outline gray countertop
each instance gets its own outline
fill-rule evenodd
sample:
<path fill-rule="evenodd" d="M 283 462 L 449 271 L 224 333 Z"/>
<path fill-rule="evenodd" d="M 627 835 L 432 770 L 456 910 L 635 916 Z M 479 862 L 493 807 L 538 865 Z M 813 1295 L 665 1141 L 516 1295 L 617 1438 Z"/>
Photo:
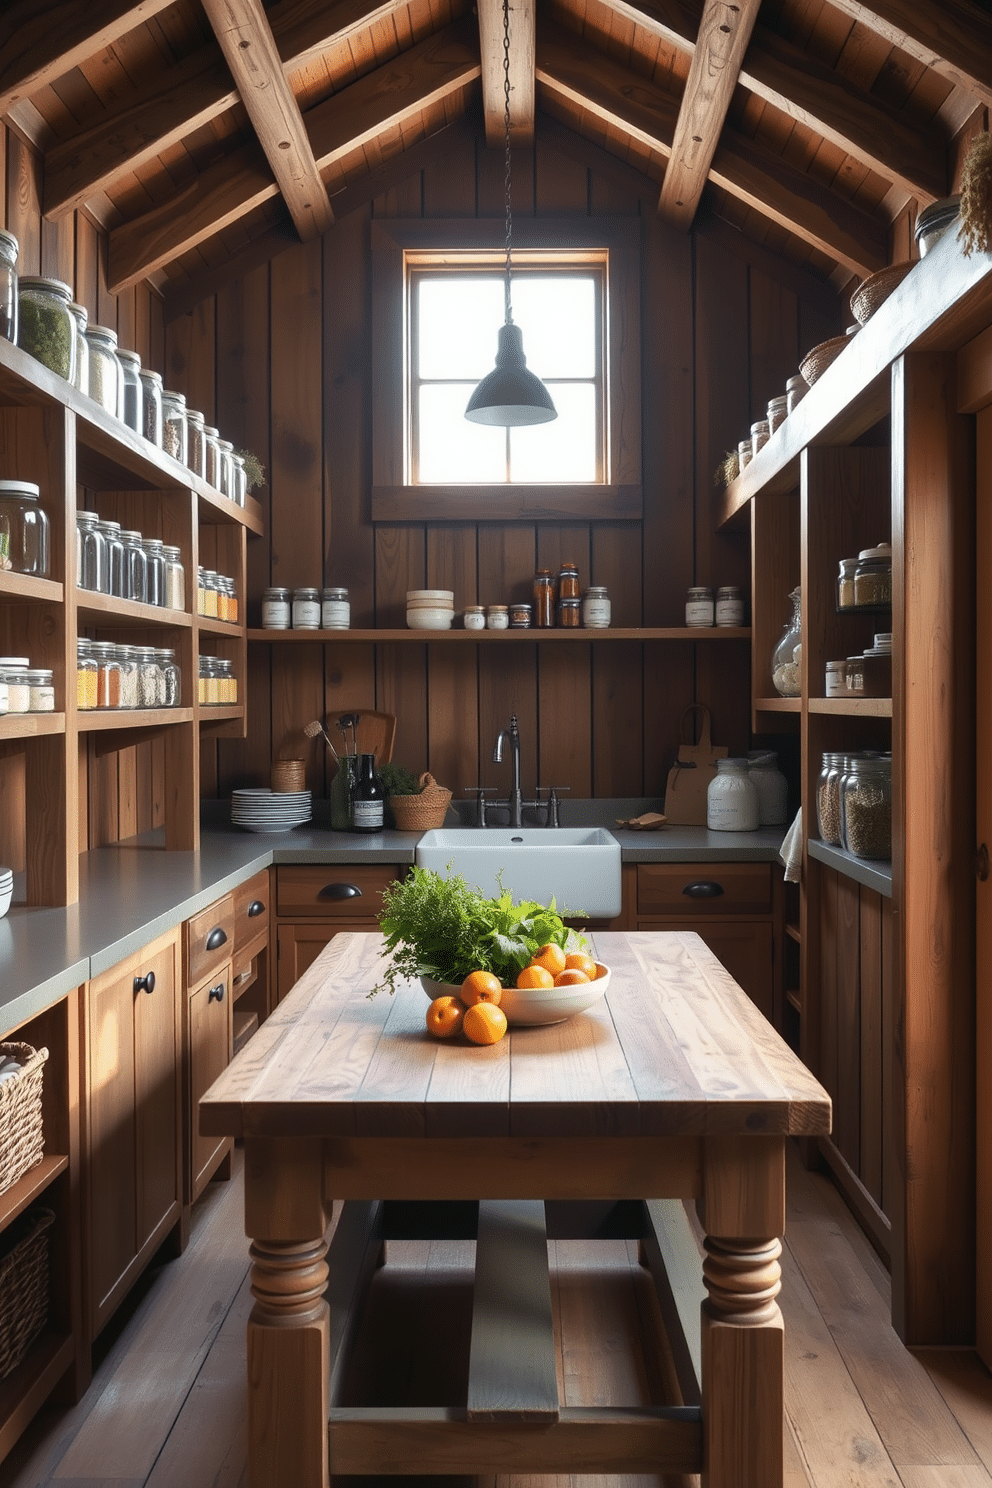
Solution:
<path fill-rule="evenodd" d="M 15 879 L 15 897 L 7 916 L 0 920 L 0 1033 L 13 1029 L 92 976 L 97 975 L 203 909 L 249 877 L 272 864 L 384 862 L 397 865 L 412 864 L 418 835 L 388 830 L 371 836 L 330 831 L 316 823 L 281 834 L 250 834 L 231 827 L 222 814 L 206 810 L 198 852 L 166 851 L 161 829 L 80 856 L 80 901 L 66 908 L 28 908 L 23 902 L 23 876 Z M 710 832 L 703 828 L 666 826 L 661 831 L 641 832 L 618 828 L 615 822 L 659 807 L 655 801 L 568 801 L 562 825 L 604 825 L 615 833 L 626 862 L 776 861 L 783 833 L 777 828 L 742 834 Z"/>

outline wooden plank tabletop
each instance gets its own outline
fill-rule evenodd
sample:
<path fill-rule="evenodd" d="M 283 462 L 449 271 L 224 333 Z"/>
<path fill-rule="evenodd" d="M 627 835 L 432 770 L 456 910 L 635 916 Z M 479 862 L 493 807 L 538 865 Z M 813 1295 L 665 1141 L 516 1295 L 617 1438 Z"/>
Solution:
<path fill-rule="evenodd" d="M 368 1137 L 594 1137 L 726 1134 L 818 1134 L 830 1131 L 830 1097 L 756 1009 L 700 938 L 692 932 L 599 932 L 591 936 L 597 957 L 613 971 L 608 993 L 600 1003 L 560 1025 L 512 1029 L 497 1045 L 481 1046 L 432 1039 L 424 1027 L 427 1000 L 418 983 L 368 998 L 384 969 L 381 935 L 350 932 L 336 936 L 200 1102 L 201 1131 L 206 1135 Z"/>

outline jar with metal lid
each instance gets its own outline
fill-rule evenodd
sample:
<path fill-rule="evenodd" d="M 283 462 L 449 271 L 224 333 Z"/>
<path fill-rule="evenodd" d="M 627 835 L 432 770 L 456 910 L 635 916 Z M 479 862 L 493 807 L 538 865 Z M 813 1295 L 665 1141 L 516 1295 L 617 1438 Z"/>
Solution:
<path fill-rule="evenodd" d="M 758 792 L 759 827 L 784 825 L 787 819 L 788 782 L 783 772 L 779 768 L 776 752 L 760 751 L 748 751 L 748 773 Z"/>
<path fill-rule="evenodd" d="M 136 530 L 122 530 L 120 535 L 123 546 L 124 578 L 124 594 L 126 598 L 142 603 L 147 602 L 147 561 L 140 532 Z"/>
<path fill-rule="evenodd" d="M 770 436 L 783 423 L 787 416 L 788 410 L 786 394 L 772 398 L 768 403 L 767 408 L 768 427 Z"/>
<path fill-rule="evenodd" d="M 232 620 L 233 581 L 222 575 L 216 574 L 214 584 L 217 596 L 217 619 L 229 624 Z"/>
<path fill-rule="evenodd" d="M 533 583 L 533 617 L 534 625 L 539 628 L 551 628 L 554 623 L 554 586 L 550 570 L 541 568 L 536 572 Z"/>
<path fill-rule="evenodd" d="M 119 598 L 125 597 L 124 551 L 119 522 L 108 520 L 99 520 L 97 526 L 104 536 L 107 553 L 107 587 L 104 592 Z"/>
<path fill-rule="evenodd" d="M 756 455 L 761 448 L 767 443 L 770 435 L 769 423 L 767 419 L 754 422 L 751 427 L 752 454 Z"/>
<path fill-rule="evenodd" d="M 592 586 L 584 593 L 582 607 L 582 623 L 585 628 L 609 628 L 611 623 L 611 603 L 606 586 Z"/>
<path fill-rule="evenodd" d="M 842 785 L 843 846 L 857 858 L 887 861 L 891 859 L 891 827 L 892 813 L 891 760 L 883 755 L 865 758 L 849 758 Z"/>
<path fill-rule="evenodd" d="M 514 603 L 509 606 L 509 628 L 531 628 L 532 622 L 532 605 L 525 603 Z"/>
<path fill-rule="evenodd" d="M 247 490 L 247 475 L 244 456 L 234 450 L 232 454 L 232 490 L 231 497 L 240 508 L 246 506 Z"/>
<path fill-rule="evenodd" d="M 713 589 L 701 586 L 695 586 L 688 589 L 685 613 L 686 625 L 694 628 L 713 627 L 715 615 Z"/>
<path fill-rule="evenodd" d="M 827 661 L 825 665 L 825 697 L 831 697 L 844 696 L 847 691 L 847 662 L 845 658 Z"/>
<path fill-rule="evenodd" d="M 86 328 L 85 336 L 87 344 L 88 364 L 89 396 L 107 412 L 117 417 L 120 398 L 121 367 L 116 354 L 118 345 L 116 332 L 108 327 L 92 324 Z"/>
<path fill-rule="evenodd" d="M 890 543 L 882 543 L 873 548 L 863 550 L 859 553 L 854 575 L 854 602 L 857 607 L 885 607 L 891 605 L 892 595 L 892 552 Z"/>
<path fill-rule="evenodd" d="M 854 591 L 854 576 L 858 563 L 858 559 L 841 559 L 839 565 L 839 569 L 837 581 L 837 597 L 836 606 L 839 611 L 854 607 L 855 602 Z"/>
<path fill-rule="evenodd" d="M 164 607 L 174 610 L 185 611 L 185 571 L 181 556 L 181 550 L 177 545 L 163 545 L 163 555 L 165 562 Z"/>
<path fill-rule="evenodd" d="M 89 395 L 89 355 L 85 332 L 88 324 L 88 311 L 84 305 L 72 300 L 69 307 L 74 321 L 75 333 L 75 363 L 73 385 L 84 395 Z"/>
<path fill-rule="evenodd" d="M 218 439 L 219 457 L 219 481 L 218 488 L 221 494 L 233 500 L 233 445 L 231 441 L 224 439 Z"/>
<path fill-rule="evenodd" d="M 507 629 L 509 621 L 508 614 L 508 606 L 500 604 L 495 604 L 487 606 L 487 628 L 497 630 Z"/>
<path fill-rule="evenodd" d="M 198 697 L 201 705 L 211 707 L 220 705 L 222 700 L 221 693 L 221 672 L 218 658 L 201 655 L 199 659 L 199 676 Z"/>
<path fill-rule="evenodd" d="M 270 629 L 289 629 L 291 624 L 290 589 L 272 586 L 264 589 L 262 595 L 261 618 L 262 627 Z"/>
<path fill-rule="evenodd" d="M 557 625 L 562 628 L 581 628 L 581 598 L 563 598 L 558 601 L 557 612 Z"/>
<path fill-rule="evenodd" d="M 29 690 L 29 712 L 55 712 L 55 693 L 52 669 L 29 669 L 25 674 Z"/>
<path fill-rule="evenodd" d="M 147 603 L 158 606 L 164 605 L 165 585 L 165 560 L 162 540 L 153 538 L 145 538 L 142 543 L 146 558 L 146 587 Z"/>
<path fill-rule="evenodd" d="M 198 612 L 205 617 L 214 619 L 218 618 L 218 604 L 217 575 L 214 571 L 201 567 L 199 571 L 198 584 Z"/>
<path fill-rule="evenodd" d="M 758 788 L 749 776 L 748 760 L 730 757 L 717 760 L 717 773 L 709 783 L 707 790 L 707 829 L 722 831 L 755 831 L 759 824 Z"/>
<path fill-rule="evenodd" d="M 163 422 L 162 447 L 165 453 L 173 457 L 181 464 L 187 464 L 187 442 L 186 403 L 184 395 L 174 390 L 162 390 L 162 418 Z"/>
<path fill-rule="evenodd" d="M 205 448 L 205 478 L 208 484 L 216 490 L 220 490 L 220 453 L 217 427 L 209 426 L 204 426 Z"/>
<path fill-rule="evenodd" d="M 50 574 L 50 544 L 49 519 L 40 504 L 40 487 L 35 483 L 18 480 L 0 480 L 0 570 L 44 578 Z"/>
<path fill-rule="evenodd" d="M 111 642 L 92 641 L 89 649 L 97 664 L 97 708 L 101 710 L 112 710 L 123 707 L 121 682 L 122 674 L 122 665 L 117 653 L 117 649 Z"/>
<path fill-rule="evenodd" d="M 847 758 L 843 752 L 822 752 L 821 768 L 816 788 L 817 820 L 821 840 L 829 845 L 840 846 L 842 839 L 842 829 L 840 785 Z"/>
<path fill-rule="evenodd" d="M 139 690 L 140 670 L 139 655 L 141 648 L 131 645 L 119 645 L 112 648 L 120 668 L 121 678 L 120 706 L 127 709 L 137 709 L 140 704 L 140 694 Z"/>
<path fill-rule="evenodd" d="M 162 678 L 162 707 L 178 707 L 181 701 L 181 673 L 177 663 L 174 648 L 156 648 L 156 658 Z"/>
<path fill-rule="evenodd" d="M 877 633 L 874 638 L 875 645 L 864 652 L 861 663 L 863 684 L 862 689 L 864 696 L 875 698 L 891 697 L 892 688 L 892 633 Z"/>
<path fill-rule="evenodd" d="M 559 601 L 563 599 L 577 599 L 581 597 L 578 569 L 575 564 L 566 562 L 561 565 L 558 579 L 557 594 Z"/>
<path fill-rule="evenodd" d="M 90 711 L 97 707 L 97 663 L 91 648 L 91 642 L 80 637 L 77 641 L 77 708 L 81 711 Z"/>
<path fill-rule="evenodd" d="M 14 235 L 5 231 L 0 231 L 0 336 L 12 343 L 17 344 L 18 312 L 18 291 L 17 270 L 18 242 Z"/>
<path fill-rule="evenodd" d="M 739 473 L 742 473 L 753 457 L 753 441 L 749 439 L 738 442 L 738 465 Z"/>
<path fill-rule="evenodd" d="M 27 678 L 29 657 L 0 657 L 0 679 L 4 680 L 7 686 L 7 711 L 12 714 L 24 714 L 30 710 L 30 690 Z"/>
<path fill-rule="evenodd" d="M 186 463 L 193 473 L 205 479 L 206 471 L 206 452 L 204 415 L 199 411 L 187 408 L 185 413 L 187 429 L 187 444 Z"/>
<path fill-rule="evenodd" d="M 163 391 L 163 383 L 161 374 L 152 370 L 142 370 L 139 375 L 142 393 L 142 433 L 149 442 L 158 447 L 162 448 L 163 432 L 162 403 Z"/>
<path fill-rule="evenodd" d="M 109 582 L 107 550 L 105 536 L 99 527 L 97 513 L 87 509 L 78 509 L 76 513 L 77 545 L 77 586 L 92 592 L 107 593 Z"/>
<path fill-rule="evenodd" d="M 224 659 L 218 659 L 221 675 L 221 702 L 232 706 L 238 702 L 238 690 L 237 679 L 234 672 L 234 665 L 232 661 Z"/>
<path fill-rule="evenodd" d="M 465 608 L 463 615 L 463 625 L 466 630 L 480 630 L 485 628 L 486 623 L 485 608 L 480 605 L 470 605 Z"/>
<path fill-rule="evenodd" d="M 327 587 L 322 591 L 321 626 L 326 629 L 346 629 L 350 627 L 350 603 L 348 590 L 340 587 Z"/>
<path fill-rule="evenodd" d="M 69 307 L 72 300 L 71 288 L 61 280 L 21 275 L 18 286 L 18 315 L 17 344 L 49 369 L 71 383 L 75 374 L 75 350 L 76 344 L 75 323 Z"/>
<path fill-rule="evenodd" d="M 135 351 L 125 348 L 118 348 L 116 355 L 121 369 L 119 413 L 122 422 L 136 433 L 142 433 L 143 399 L 140 377 L 141 365 L 140 356 Z"/>
<path fill-rule="evenodd" d="M 321 605 L 319 591 L 315 588 L 295 588 L 292 595 L 292 629 L 319 629 L 321 624 Z"/>
<path fill-rule="evenodd" d="M 163 674 L 155 648 L 147 646 L 134 646 L 130 648 L 137 666 L 137 707 L 145 709 L 162 707 L 165 693 Z"/>
<path fill-rule="evenodd" d="M 715 624 L 719 627 L 739 627 L 744 625 L 744 607 L 741 589 L 735 586 L 721 586 L 716 592 L 714 611 Z"/>
<path fill-rule="evenodd" d="M 809 386 L 801 375 L 795 375 L 787 380 L 786 390 L 787 406 L 787 413 L 791 414 L 806 394 Z"/>
<path fill-rule="evenodd" d="M 239 619 L 239 602 L 235 580 L 229 577 L 224 580 L 227 592 L 228 608 L 228 617 L 231 622 L 236 624 Z"/>

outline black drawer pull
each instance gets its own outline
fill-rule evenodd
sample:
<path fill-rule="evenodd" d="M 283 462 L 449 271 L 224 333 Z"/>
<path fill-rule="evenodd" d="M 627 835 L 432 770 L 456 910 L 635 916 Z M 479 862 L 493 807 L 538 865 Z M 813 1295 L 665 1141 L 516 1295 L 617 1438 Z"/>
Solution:
<path fill-rule="evenodd" d="M 133 986 L 134 993 L 143 992 L 150 994 L 154 991 L 156 979 L 153 970 L 142 977 L 134 977 Z"/>
<path fill-rule="evenodd" d="M 213 951 L 225 944 L 228 938 L 226 933 L 221 926 L 216 926 L 208 935 L 206 939 L 205 948 L 208 951 Z"/>
<path fill-rule="evenodd" d="M 220 1002 L 223 1000 L 226 984 L 222 983 L 210 988 L 208 992 L 208 1003 L 215 1001 Z"/>
<path fill-rule="evenodd" d="M 265 912 L 266 906 L 262 901 L 256 899 L 249 904 L 247 908 L 247 917 L 250 918 L 256 917 Z"/>
<path fill-rule="evenodd" d="M 701 899 L 710 899 L 722 896 L 724 892 L 723 886 L 716 881 L 698 881 L 686 885 L 682 891 L 684 896 Z"/>
<path fill-rule="evenodd" d="M 345 882 L 337 882 L 325 885 L 318 893 L 317 898 L 328 900 L 345 900 L 357 897 L 362 897 L 362 891 L 360 887 L 354 884 Z"/>

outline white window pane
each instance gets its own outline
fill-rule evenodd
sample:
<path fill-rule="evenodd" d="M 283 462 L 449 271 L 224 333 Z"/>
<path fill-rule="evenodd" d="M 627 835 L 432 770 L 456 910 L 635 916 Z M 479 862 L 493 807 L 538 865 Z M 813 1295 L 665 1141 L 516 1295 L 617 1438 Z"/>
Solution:
<path fill-rule="evenodd" d="M 549 384 L 548 388 L 556 407 L 558 417 L 550 423 L 515 428 L 510 431 L 511 480 L 515 482 L 587 482 L 596 480 L 596 430 L 595 387 L 590 384 Z"/>
<path fill-rule="evenodd" d="M 595 287 L 591 277 L 530 275 L 513 276 L 511 287 L 514 320 L 522 330 L 528 368 L 544 380 L 557 377 L 594 377 L 596 369 Z"/>
<path fill-rule="evenodd" d="M 418 376 L 424 379 L 442 378 L 447 379 L 466 378 L 478 381 L 492 369 L 497 348 L 498 331 L 504 320 L 504 282 L 497 277 L 455 276 L 419 278 L 419 317 Z"/>
<path fill-rule="evenodd" d="M 422 386 L 419 391 L 419 460 L 418 479 L 422 484 L 461 483 L 503 483 L 506 476 L 504 429 L 475 424 L 465 419 L 464 412 L 475 383 Z"/>

